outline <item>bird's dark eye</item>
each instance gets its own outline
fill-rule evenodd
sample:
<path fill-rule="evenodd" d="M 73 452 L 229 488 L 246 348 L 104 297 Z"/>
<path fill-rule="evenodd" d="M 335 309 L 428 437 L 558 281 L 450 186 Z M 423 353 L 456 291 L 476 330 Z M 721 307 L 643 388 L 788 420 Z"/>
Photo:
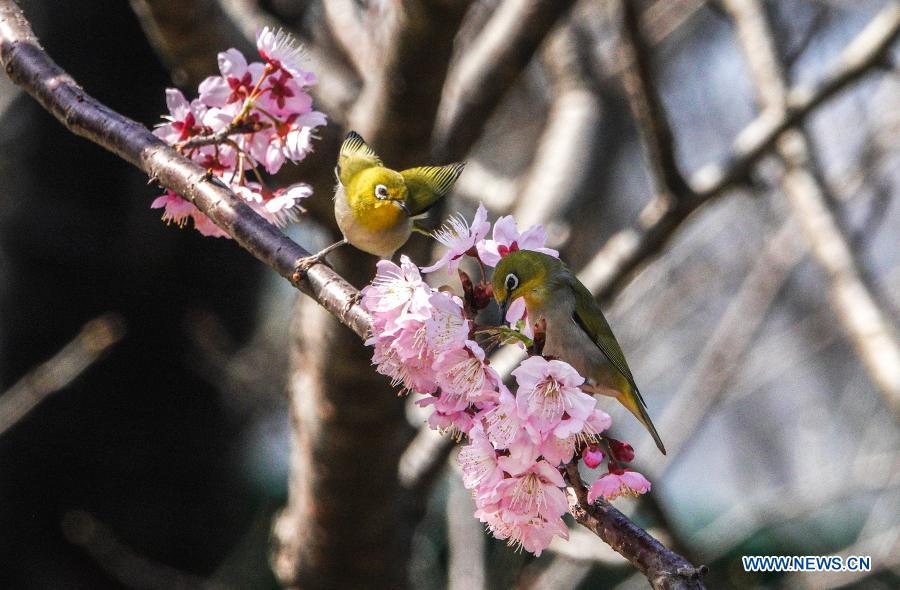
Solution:
<path fill-rule="evenodd" d="M 382 184 L 378 184 L 375 189 L 375 194 L 376 198 L 381 199 L 385 199 L 389 197 L 388 190 L 386 186 Z"/>
<path fill-rule="evenodd" d="M 511 273 L 506 276 L 505 281 L 505 286 L 508 294 L 514 291 L 519 284 L 519 278 L 514 274 Z"/>

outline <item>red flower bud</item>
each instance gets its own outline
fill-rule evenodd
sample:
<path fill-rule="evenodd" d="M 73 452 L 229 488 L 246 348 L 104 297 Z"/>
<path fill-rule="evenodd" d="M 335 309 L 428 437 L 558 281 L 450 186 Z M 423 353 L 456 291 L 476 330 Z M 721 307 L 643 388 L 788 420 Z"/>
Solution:
<path fill-rule="evenodd" d="M 626 442 L 619 441 L 611 438 L 608 441 L 610 449 L 613 455 L 618 461 L 627 462 L 631 462 L 634 458 L 634 450 L 632 446 Z"/>

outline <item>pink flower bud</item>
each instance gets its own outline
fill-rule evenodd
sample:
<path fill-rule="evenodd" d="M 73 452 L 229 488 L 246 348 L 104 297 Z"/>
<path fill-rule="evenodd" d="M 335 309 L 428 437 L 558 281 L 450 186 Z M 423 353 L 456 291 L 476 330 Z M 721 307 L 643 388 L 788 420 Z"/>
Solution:
<path fill-rule="evenodd" d="M 582 452 L 582 459 L 587 467 L 593 469 L 599 466 L 602 462 L 605 456 L 604 454 L 598 445 L 593 444 L 584 448 Z"/>

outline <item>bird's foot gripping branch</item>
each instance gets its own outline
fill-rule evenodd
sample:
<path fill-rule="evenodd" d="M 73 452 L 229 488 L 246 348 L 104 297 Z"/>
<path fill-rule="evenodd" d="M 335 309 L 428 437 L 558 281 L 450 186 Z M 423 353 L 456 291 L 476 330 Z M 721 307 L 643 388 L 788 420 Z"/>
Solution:
<path fill-rule="evenodd" d="M 607 472 L 596 478 L 588 493 L 588 502 L 648 492 L 651 483 L 624 465 L 635 457 L 631 446 L 602 434 L 612 425 L 609 415 L 598 407 L 596 399 L 581 389 L 586 380 L 568 363 L 536 354 L 534 327 L 522 298 L 516 299 L 505 313 L 510 327 L 489 328 L 476 325 L 476 316 L 488 305 L 495 290 L 509 287 L 488 282 L 486 267 L 496 267 L 504 257 L 521 250 L 556 257 L 558 252 L 544 247 L 546 236 L 540 225 L 519 233 L 511 215 L 500 219 L 495 223 L 491 239 L 486 238 L 491 227 L 482 205 L 471 224 L 455 217 L 434 235 L 447 249 L 435 264 L 420 269 L 404 255 L 399 266 L 387 260 L 379 262 L 376 278 L 363 291 L 362 304 L 373 317 L 372 335 L 367 343 L 375 348 L 373 363 L 405 391 L 423 395 L 416 404 L 431 408 L 429 426 L 466 441 L 458 456 L 466 488 L 473 489 L 477 516 L 496 537 L 539 555 L 555 536 L 569 537 L 562 516 L 569 510 L 565 490 L 565 465 L 582 462 L 592 470 L 607 462 Z M 527 347 L 531 355 L 512 372 L 517 387 L 509 389 L 488 362 L 483 346 L 510 340 Z M 430 273 L 446 267 L 448 273 L 458 272 L 463 288 L 462 298 L 445 287 L 434 289 L 423 281 L 420 271 Z M 476 260 L 482 279 L 476 283 L 458 267 L 466 257 Z"/>
<path fill-rule="evenodd" d="M 315 128 L 325 124 L 325 114 L 312 110 L 312 100 L 305 89 L 316 82 L 315 75 L 304 69 L 302 50 L 287 33 L 264 28 L 257 37 L 257 48 L 263 61 L 249 63 L 238 49 L 230 49 L 217 55 L 221 75 L 208 77 L 199 86 L 199 97 L 189 102 L 178 89 L 167 89 L 167 105 L 170 112 L 156 129 L 154 134 L 206 169 L 215 178 L 230 188 L 255 211 L 271 223 L 281 227 L 297 220 L 304 210 L 300 202 L 312 194 L 312 188 L 304 182 L 272 190 L 268 187 L 262 171 L 274 175 L 286 161 L 299 162 L 311 151 Z M 189 217 L 200 234 L 217 237 L 229 237 L 228 233 L 215 224 L 202 211 L 173 191 L 169 189 L 150 206 L 164 209 L 163 220 L 184 227 Z"/>

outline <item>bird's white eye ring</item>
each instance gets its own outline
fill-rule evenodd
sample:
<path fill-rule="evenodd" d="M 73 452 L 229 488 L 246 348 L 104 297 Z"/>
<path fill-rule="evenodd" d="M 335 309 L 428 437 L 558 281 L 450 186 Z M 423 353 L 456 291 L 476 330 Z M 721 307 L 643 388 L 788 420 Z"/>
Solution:
<path fill-rule="evenodd" d="M 511 273 L 506 276 L 505 281 L 505 286 L 508 293 L 514 291 L 519 284 L 519 279 L 515 274 Z"/>
<path fill-rule="evenodd" d="M 378 184 L 375 188 L 375 195 L 377 199 L 385 199 L 389 198 L 388 190 L 386 186 L 382 184 Z"/>

